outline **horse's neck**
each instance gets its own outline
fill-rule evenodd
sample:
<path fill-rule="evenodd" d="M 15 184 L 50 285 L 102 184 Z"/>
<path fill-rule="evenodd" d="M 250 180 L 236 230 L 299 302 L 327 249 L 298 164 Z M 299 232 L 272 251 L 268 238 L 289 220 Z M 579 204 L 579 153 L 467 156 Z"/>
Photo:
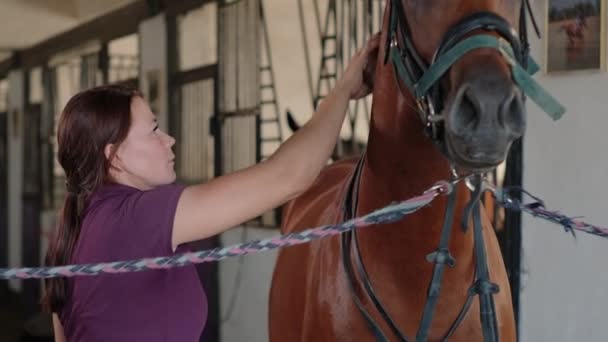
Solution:
<path fill-rule="evenodd" d="M 429 137 L 425 135 L 423 125 L 418 115 L 414 110 L 414 106 L 410 96 L 401 93 L 395 84 L 395 78 L 388 66 L 382 66 L 379 71 L 375 88 L 373 112 L 371 120 L 364 172 L 366 181 L 360 190 L 374 192 L 381 188 L 391 194 L 380 197 L 379 202 L 387 202 L 378 204 L 385 205 L 393 201 L 398 201 L 418 195 L 438 181 L 447 179 L 450 175 L 448 162 L 442 155 Z"/>
<path fill-rule="evenodd" d="M 411 100 L 399 92 L 395 85 L 395 79 L 390 70 L 381 67 L 376 79 L 373 112 L 365 164 L 363 170 L 358 196 L 359 200 L 358 215 L 365 214 L 382 207 L 420 195 L 438 181 L 450 179 L 449 163 L 423 131 L 423 126 L 419 117 L 413 110 Z M 405 258 L 411 253 L 417 253 L 415 248 L 403 253 L 404 245 L 418 244 L 422 248 L 437 245 L 444 219 L 445 197 L 436 199 L 428 208 L 421 209 L 422 213 L 407 217 L 395 224 L 374 228 L 361 234 L 363 248 L 378 256 L 384 254 L 388 257 L 398 254 Z M 464 207 L 467 196 L 460 190 L 456 206 L 457 213 Z M 458 213 L 454 219 L 459 219 Z"/>

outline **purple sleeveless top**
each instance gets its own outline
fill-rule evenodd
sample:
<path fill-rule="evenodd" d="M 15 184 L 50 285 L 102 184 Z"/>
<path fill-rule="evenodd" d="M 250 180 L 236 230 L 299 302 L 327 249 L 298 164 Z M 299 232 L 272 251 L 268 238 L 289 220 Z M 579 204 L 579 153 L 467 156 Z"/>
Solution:
<path fill-rule="evenodd" d="M 172 269 L 68 278 L 68 300 L 59 317 L 69 342 L 88 341 L 148 341 L 199 341 L 207 316 L 207 300 L 194 265 Z M 116 184 L 107 184 L 93 194 L 86 212 L 80 235 L 71 262 L 73 264 L 121 261 L 134 259 L 172 255 L 171 240 L 173 224 L 177 203 L 184 187 L 177 185 L 162 186 L 145 192 L 128 186 Z M 188 251 L 185 247 L 180 246 L 175 253 Z"/>

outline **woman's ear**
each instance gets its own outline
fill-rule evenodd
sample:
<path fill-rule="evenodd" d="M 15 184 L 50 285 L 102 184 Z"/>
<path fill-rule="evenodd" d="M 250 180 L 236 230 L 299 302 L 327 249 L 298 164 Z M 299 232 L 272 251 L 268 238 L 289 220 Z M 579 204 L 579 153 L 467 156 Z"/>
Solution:
<path fill-rule="evenodd" d="M 115 149 L 115 145 L 113 144 L 107 144 L 104 149 L 104 154 L 106 159 L 109 160 L 111 159 L 115 152 L 114 149 Z"/>
<path fill-rule="evenodd" d="M 107 144 L 104 149 L 104 154 L 106 159 L 109 161 L 110 165 L 110 170 L 120 171 L 121 170 L 121 166 L 120 159 L 117 152 L 117 146 L 113 144 Z"/>

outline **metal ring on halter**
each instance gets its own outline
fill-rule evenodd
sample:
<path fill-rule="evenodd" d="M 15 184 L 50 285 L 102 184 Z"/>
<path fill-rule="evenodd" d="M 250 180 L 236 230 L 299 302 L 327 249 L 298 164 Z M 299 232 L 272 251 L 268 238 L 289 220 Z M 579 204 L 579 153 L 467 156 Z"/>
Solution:
<path fill-rule="evenodd" d="M 465 177 L 465 184 L 470 191 L 475 191 L 476 189 L 475 185 L 473 184 L 471 180 L 472 176 L 469 176 Z"/>
<path fill-rule="evenodd" d="M 427 124 L 431 125 L 433 121 L 434 120 L 430 118 L 433 117 L 436 115 L 435 109 L 432 102 L 428 96 L 426 96 L 423 98 L 426 102 L 426 105 L 428 110 L 427 117 Z"/>
<path fill-rule="evenodd" d="M 432 137 L 435 141 L 439 139 L 438 134 L 439 134 L 438 129 L 436 124 L 436 120 L 434 120 L 436 114 L 434 106 L 432 102 L 428 96 L 424 96 L 424 100 L 426 100 L 427 106 L 426 125 L 431 131 Z"/>
<path fill-rule="evenodd" d="M 496 186 L 486 178 L 484 178 L 482 183 L 483 189 L 483 191 L 489 191 L 493 194 L 496 195 L 496 190 L 497 192 Z"/>
<path fill-rule="evenodd" d="M 456 179 L 460 178 L 460 176 L 459 176 L 457 171 L 453 163 L 450 163 L 450 171 L 452 175 L 453 178 Z"/>
<path fill-rule="evenodd" d="M 425 96 L 424 99 L 427 103 L 429 114 L 430 115 L 436 115 L 435 109 L 433 104 L 429 97 L 427 96 Z"/>
<path fill-rule="evenodd" d="M 434 185 L 430 188 L 424 192 L 424 194 L 428 194 L 429 193 L 434 192 L 438 195 L 440 194 L 444 194 L 448 195 L 452 193 L 453 190 L 456 183 L 460 181 L 461 180 L 457 180 L 452 182 L 444 181 L 439 181 Z"/>
<path fill-rule="evenodd" d="M 390 42 L 390 47 L 393 48 L 397 47 L 398 45 L 398 43 L 396 35 L 393 34 L 391 39 Z"/>
<path fill-rule="evenodd" d="M 459 174 L 454 164 L 455 163 L 450 162 L 450 171 L 453 179 L 455 179 L 462 180 L 468 177 L 470 177 L 474 174 L 469 173 L 465 174 Z"/>
<path fill-rule="evenodd" d="M 425 104 L 423 100 L 424 99 L 416 99 L 416 104 L 418 108 L 421 112 L 426 113 L 427 111 L 427 107 L 426 109 Z"/>

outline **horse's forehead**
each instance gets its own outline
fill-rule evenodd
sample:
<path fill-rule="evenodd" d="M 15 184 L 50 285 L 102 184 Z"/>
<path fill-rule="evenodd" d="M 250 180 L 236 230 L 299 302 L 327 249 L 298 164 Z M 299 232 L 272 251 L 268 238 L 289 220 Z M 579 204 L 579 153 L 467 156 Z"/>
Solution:
<path fill-rule="evenodd" d="M 443 29 L 453 24 L 461 18 L 474 12 L 485 11 L 494 12 L 503 17 L 514 26 L 519 16 L 519 10 L 522 0 L 400 0 L 404 3 L 404 7 L 407 16 L 414 26 L 425 28 L 431 31 L 435 31 Z"/>
<path fill-rule="evenodd" d="M 463 7 L 478 6 L 482 7 L 487 6 L 493 6 L 507 8 L 517 8 L 521 0 L 402 0 L 406 6 L 411 9 L 414 9 L 417 14 L 424 14 L 430 11 L 445 9 L 448 7 L 453 8 L 458 8 L 462 5 L 468 5 Z"/>
<path fill-rule="evenodd" d="M 424 59 L 429 60 L 432 56 L 445 33 L 450 27 L 464 17 L 478 11 L 491 11 L 505 18 L 510 24 L 515 26 L 519 17 L 519 8 L 522 0 L 401 0 L 404 5 L 405 14 L 411 27 L 414 43 L 418 51 Z"/>

